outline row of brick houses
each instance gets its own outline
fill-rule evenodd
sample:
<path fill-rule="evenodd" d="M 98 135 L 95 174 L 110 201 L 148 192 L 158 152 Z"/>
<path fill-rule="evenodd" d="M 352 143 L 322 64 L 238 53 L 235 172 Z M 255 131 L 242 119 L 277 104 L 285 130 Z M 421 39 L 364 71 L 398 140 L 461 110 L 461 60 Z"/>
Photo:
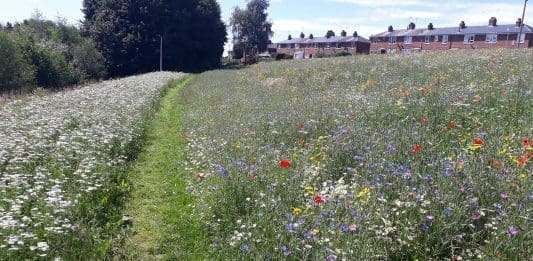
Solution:
<path fill-rule="evenodd" d="M 467 26 L 463 20 L 457 27 L 435 28 L 431 23 L 425 28 L 417 29 L 415 23 L 410 23 L 405 30 L 395 30 L 391 25 L 386 32 L 372 35 L 369 40 L 355 34 L 347 37 L 344 30 L 340 37 L 303 37 L 282 41 L 276 44 L 278 53 L 284 53 L 292 55 L 296 58 L 313 58 L 318 52 L 331 53 L 344 51 L 354 54 L 366 54 L 370 53 L 381 54 L 405 53 L 428 51 L 464 49 L 509 48 L 518 48 L 517 38 L 521 48 L 533 48 L 533 27 L 524 24 L 522 28 L 522 35 L 518 37 L 522 23 L 520 17 L 515 24 L 498 25 L 496 17 L 491 17 L 488 26 Z"/>
<path fill-rule="evenodd" d="M 370 41 L 364 37 L 358 36 L 356 31 L 352 36 L 348 36 L 344 30 L 340 36 L 319 37 L 315 37 L 311 34 L 309 37 L 305 37 L 302 32 L 300 38 L 291 38 L 289 35 L 289 39 L 281 42 L 277 43 L 277 53 L 284 53 L 292 55 L 296 58 L 313 58 L 319 52 L 330 54 L 344 51 L 353 54 L 368 54 L 370 50 Z"/>

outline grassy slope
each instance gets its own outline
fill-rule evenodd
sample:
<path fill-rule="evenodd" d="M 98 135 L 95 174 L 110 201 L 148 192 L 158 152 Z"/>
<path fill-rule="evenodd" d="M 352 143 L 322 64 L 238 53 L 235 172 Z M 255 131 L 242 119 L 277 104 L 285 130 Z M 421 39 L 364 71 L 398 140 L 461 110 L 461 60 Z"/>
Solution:
<path fill-rule="evenodd" d="M 178 95 L 180 88 L 188 83 L 193 78 L 187 77 L 172 86 L 162 101 L 160 110 L 148 131 L 148 145 L 146 149 L 140 156 L 131 173 L 132 184 L 135 186 L 132 192 L 132 196 L 127 213 L 133 218 L 134 234 L 128 242 L 129 259 L 167 259 L 184 258 L 188 260 L 203 258 L 206 241 L 206 232 L 194 218 L 191 207 L 192 197 L 186 193 L 186 187 L 179 164 L 184 158 L 181 148 L 186 145 L 179 133 L 183 108 L 178 102 Z"/>

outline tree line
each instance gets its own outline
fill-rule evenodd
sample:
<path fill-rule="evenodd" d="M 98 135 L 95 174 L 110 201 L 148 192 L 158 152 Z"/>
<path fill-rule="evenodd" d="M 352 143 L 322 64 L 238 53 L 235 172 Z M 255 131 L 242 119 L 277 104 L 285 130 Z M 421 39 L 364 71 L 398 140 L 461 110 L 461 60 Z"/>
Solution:
<path fill-rule="evenodd" d="M 47 88 L 67 86 L 93 79 L 97 80 L 109 77 L 119 77 L 159 70 L 160 56 L 162 56 L 163 70 L 189 72 L 194 73 L 219 68 L 227 37 L 226 26 L 221 18 L 221 10 L 217 0 L 82 0 L 84 19 L 79 27 L 68 25 L 64 19 L 53 21 L 47 20 L 39 13 L 19 23 L 0 25 L 0 91 L 21 89 L 39 86 Z M 247 54 L 255 54 L 266 50 L 269 39 L 272 35 L 272 23 L 267 20 L 268 0 L 248 0 L 245 9 L 235 8 L 230 23 L 234 38 L 234 45 Z M 162 53 L 160 49 L 161 41 L 163 46 Z"/>

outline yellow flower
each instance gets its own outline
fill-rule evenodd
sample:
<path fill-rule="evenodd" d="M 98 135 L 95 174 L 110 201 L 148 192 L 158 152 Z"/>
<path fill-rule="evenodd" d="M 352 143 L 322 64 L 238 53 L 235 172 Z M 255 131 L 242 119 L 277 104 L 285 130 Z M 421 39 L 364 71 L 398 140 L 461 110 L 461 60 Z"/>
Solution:
<path fill-rule="evenodd" d="M 314 195 L 314 188 L 311 186 L 306 186 L 304 189 L 306 193 L 310 195 Z"/>
<path fill-rule="evenodd" d="M 301 208 L 295 207 L 294 209 L 293 207 L 293 212 L 295 216 L 297 216 L 301 214 L 302 213 L 302 209 Z"/>
<path fill-rule="evenodd" d="M 237 140 L 235 144 L 236 149 L 237 148 L 240 148 L 241 147 L 241 143 L 240 140 Z"/>
<path fill-rule="evenodd" d="M 359 191 L 358 196 L 360 198 L 366 197 L 370 192 L 370 188 L 366 187 L 365 188 Z"/>

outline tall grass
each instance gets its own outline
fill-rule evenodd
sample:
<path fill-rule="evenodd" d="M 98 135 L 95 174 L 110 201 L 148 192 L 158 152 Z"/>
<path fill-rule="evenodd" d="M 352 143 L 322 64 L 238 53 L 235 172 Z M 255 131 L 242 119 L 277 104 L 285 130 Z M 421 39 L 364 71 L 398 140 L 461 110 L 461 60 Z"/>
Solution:
<path fill-rule="evenodd" d="M 465 51 L 397 56 L 361 56 L 344 58 L 259 64 L 245 70 L 206 72 L 181 92 L 187 111 L 182 135 L 188 139 L 188 161 L 184 165 L 190 172 L 189 190 L 202 201 L 196 206 L 212 237 L 211 253 L 219 259 L 358 259 L 483 258 L 527 259 L 533 257 L 531 227 L 532 188 L 531 183 L 532 129 L 533 52 L 529 50 L 501 50 L 497 51 Z"/>

